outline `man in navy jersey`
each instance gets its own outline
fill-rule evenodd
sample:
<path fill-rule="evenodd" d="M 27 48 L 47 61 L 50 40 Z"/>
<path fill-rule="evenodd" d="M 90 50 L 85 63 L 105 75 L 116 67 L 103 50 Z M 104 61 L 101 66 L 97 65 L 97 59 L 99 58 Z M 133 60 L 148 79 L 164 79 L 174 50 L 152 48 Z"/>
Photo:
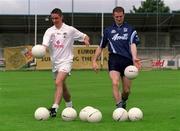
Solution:
<path fill-rule="evenodd" d="M 136 30 L 131 26 L 125 22 L 124 23 L 124 18 L 125 14 L 124 13 L 124 9 L 121 7 L 115 7 L 113 10 L 113 17 L 114 21 L 113 25 L 106 28 L 103 33 L 103 37 L 102 38 L 99 46 L 96 50 L 92 63 L 93 64 L 93 68 L 96 72 L 98 70 L 98 66 L 97 61 L 98 57 L 100 56 L 103 49 L 104 48 L 108 45 L 109 56 L 108 65 L 109 71 L 109 75 L 112 81 L 112 85 L 113 95 L 116 103 L 116 107 L 119 108 L 126 108 L 126 102 L 128 98 L 130 92 L 131 82 L 128 78 L 124 76 L 124 71 L 126 67 L 130 65 L 135 65 L 139 70 L 141 66 L 140 61 L 137 57 L 137 49 L 136 45 L 139 43 L 139 39 Z M 121 78 L 122 84 L 122 92 L 119 91 L 119 84 Z"/>

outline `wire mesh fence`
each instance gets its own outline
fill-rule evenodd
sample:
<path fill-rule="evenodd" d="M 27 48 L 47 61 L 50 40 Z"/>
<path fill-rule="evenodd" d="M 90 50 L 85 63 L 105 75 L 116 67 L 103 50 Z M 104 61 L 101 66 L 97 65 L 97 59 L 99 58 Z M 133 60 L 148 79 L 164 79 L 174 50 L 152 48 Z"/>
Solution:
<path fill-rule="evenodd" d="M 156 12 L 132 13 L 127 12 L 125 16 L 125 21 L 134 26 L 137 31 L 140 38 L 141 43 L 138 47 L 138 53 L 140 58 L 142 59 L 143 67 L 148 69 L 170 67 L 175 67 L 179 68 L 180 50 L 180 12 L 160 13 Z M 37 4 L 30 0 L 26 2 L 28 12 L 24 14 L 10 14 L 6 15 L 4 14 L 0 14 L 0 66 L 3 67 L 6 65 L 6 60 L 4 56 L 4 48 L 12 47 L 25 46 L 32 46 L 37 43 L 41 45 L 42 41 L 43 35 L 47 28 L 53 24 L 49 18 L 49 14 L 39 14 L 41 13 L 36 11 L 31 6 Z M 81 31 L 84 32 L 90 36 L 92 45 L 98 45 L 100 41 L 102 34 L 103 29 L 108 26 L 112 24 L 113 20 L 112 18 L 112 14 L 107 12 L 92 12 L 94 13 L 77 12 L 73 11 L 73 6 L 70 12 L 64 12 L 64 22 L 75 27 Z M 120 3 L 116 0 L 112 0 L 116 6 Z M 75 42 L 75 45 L 80 45 L 80 42 Z"/>

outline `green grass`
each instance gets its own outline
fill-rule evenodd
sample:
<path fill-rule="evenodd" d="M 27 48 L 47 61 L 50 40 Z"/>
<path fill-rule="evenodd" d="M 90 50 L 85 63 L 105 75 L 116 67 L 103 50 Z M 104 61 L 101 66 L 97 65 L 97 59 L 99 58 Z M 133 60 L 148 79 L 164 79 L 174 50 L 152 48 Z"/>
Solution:
<path fill-rule="evenodd" d="M 36 108 L 42 106 L 49 107 L 52 105 L 53 99 L 54 89 L 51 71 L 24 71 L 20 72 L 16 71 L 12 72 L 0 72 L 0 131 L 39 131 L 43 130 L 50 131 L 94 131 L 92 130 L 101 131 L 180 131 L 180 91 L 180 71 L 166 70 L 168 71 L 155 71 L 141 72 L 138 78 L 134 80 L 130 96 L 128 102 L 128 109 L 135 106 L 141 108 L 144 114 L 143 120 L 136 122 L 132 122 L 128 121 L 124 122 L 116 122 L 112 120 L 112 113 L 115 108 L 114 101 L 112 95 L 111 84 L 107 71 L 102 71 L 96 74 L 92 71 L 73 71 L 71 76 L 68 78 L 67 82 L 72 95 L 72 99 L 76 110 L 78 112 L 84 107 L 88 105 L 92 106 L 101 110 L 103 117 L 102 121 L 99 123 L 95 123 L 81 122 L 78 117 L 75 121 L 69 122 L 64 122 L 60 117 L 61 112 L 65 106 L 63 100 L 58 111 L 58 116 L 54 119 L 50 119 L 46 121 L 38 121 L 34 119 L 34 112 Z"/>

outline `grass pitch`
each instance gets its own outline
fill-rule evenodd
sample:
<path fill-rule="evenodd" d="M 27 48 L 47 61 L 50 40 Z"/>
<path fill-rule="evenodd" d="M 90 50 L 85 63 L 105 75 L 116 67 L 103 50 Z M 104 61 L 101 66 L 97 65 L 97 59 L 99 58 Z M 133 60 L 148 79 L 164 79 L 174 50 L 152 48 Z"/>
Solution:
<path fill-rule="evenodd" d="M 50 131 L 115 131 L 180 131 L 179 122 L 180 124 L 180 71 L 167 70 L 169 71 L 155 71 L 141 72 L 137 79 L 134 80 L 132 87 L 131 94 L 128 101 L 127 109 L 134 107 L 138 107 L 143 110 L 144 116 L 143 120 L 136 122 L 132 122 L 128 121 L 124 122 L 117 122 L 112 120 L 112 113 L 115 108 L 115 104 L 112 95 L 111 82 L 109 79 L 107 71 L 101 71 L 97 74 L 92 71 L 72 71 L 72 75 L 67 80 L 68 85 L 71 93 L 74 106 L 78 113 L 84 107 L 89 105 L 99 109 L 102 113 L 103 117 L 101 123 L 94 123 L 82 122 L 78 117 L 75 121 L 69 122 L 65 122 L 61 119 L 60 115 L 65 106 L 64 101 L 62 101 L 58 112 L 58 116 L 54 119 L 49 119 L 46 121 L 38 121 L 34 119 L 34 112 L 38 107 L 43 106 L 48 108 L 52 105 L 53 99 L 54 89 L 52 75 L 51 71 L 28 71 L 0 72 L 0 131 L 43 131 L 41 130 Z"/>

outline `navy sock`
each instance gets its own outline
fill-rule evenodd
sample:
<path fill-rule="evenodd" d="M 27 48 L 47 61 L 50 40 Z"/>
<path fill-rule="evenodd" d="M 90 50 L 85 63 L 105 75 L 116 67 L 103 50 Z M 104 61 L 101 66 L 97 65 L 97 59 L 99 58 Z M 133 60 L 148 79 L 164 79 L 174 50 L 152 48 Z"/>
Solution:
<path fill-rule="evenodd" d="M 121 100 L 120 102 L 116 104 L 117 109 L 118 108 L 122 108 L 123 104 L 123 102 Z"/>

